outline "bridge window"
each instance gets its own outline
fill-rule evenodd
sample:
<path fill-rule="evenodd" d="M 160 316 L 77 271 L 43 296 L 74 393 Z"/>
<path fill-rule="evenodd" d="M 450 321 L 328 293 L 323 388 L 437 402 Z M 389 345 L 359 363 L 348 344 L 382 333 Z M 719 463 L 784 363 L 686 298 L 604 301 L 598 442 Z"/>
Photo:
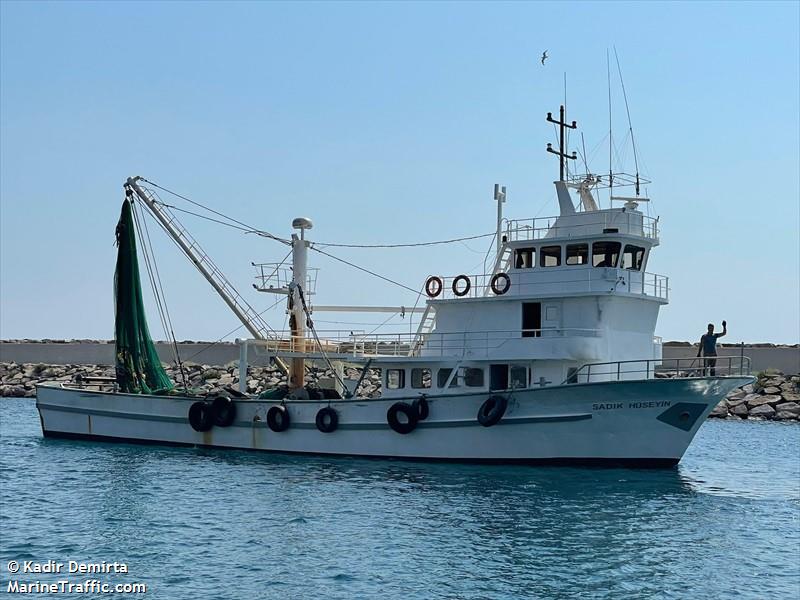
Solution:
<path fill-rule="evenodd" d="M 543 246 L 540 250 L 540 266 L 545 267 L 553 267 L 561 265 L 561 246 Z"/>
<path fill-rule="evenodd" d="M 432 377 L 431 370 L 427 368 L 413 368 L 411 371 L 411 387 L 417 389 L 431 388 L 431 381 Z"/>
<path fill-rule="evenodd" d="M 566 246 L 566 265 L 582 265 L 588 263 L 588 244 L 571 244 Z"/>
<path fill-rule="evenodd" d="M 405 369 L 386 369 L 386 385 L 388 389 L 401 389 L 405 387 Z"/>
<path fill-rule="evenodd" d="M 620 242 L 594 242 L 592 245 L 592 263 L 594 267 L 614 267 L 616 266 L 621 246 Z"/>
<path fill-rule="evenodd" d="M 644 248 L 633 245 L 627 244 L 624 250 L 622 260 L 622 268 L 632 270 L 639 271 L 642 267 L 645 250 Z"/>
<path fill-rule="evenodd" d="M 484 387 L 484 370 L 480 368 L 466 368 L 463 370 L 464 382 L 467 387 Z"/>
<path fill-rule="evenodd" d="M 536 248 L 521 248 L 516 250 L 515 251 L 515 268 L 520 269 L 535 267 L 535 256 Z"/>

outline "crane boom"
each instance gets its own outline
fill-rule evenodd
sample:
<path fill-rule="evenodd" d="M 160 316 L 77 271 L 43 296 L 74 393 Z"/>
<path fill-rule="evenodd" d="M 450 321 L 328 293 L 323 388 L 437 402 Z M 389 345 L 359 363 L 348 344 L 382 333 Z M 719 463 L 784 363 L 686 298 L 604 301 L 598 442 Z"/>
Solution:
<path fill-rule="evenodd" d="M 169 208 L 158 202 L 151 192 L 139 185 L 140 176 L 128 178 L 125 185 L 131 189 L 158 221 L 233 312 L 253 337 L 260 340 L 277 339 L 277 335 L 261 316 L 241 295 L 194 238 L 181 224 Z M 287 369 L 284 362 L 275 356 L 276 363 L 285 373 Z"/>

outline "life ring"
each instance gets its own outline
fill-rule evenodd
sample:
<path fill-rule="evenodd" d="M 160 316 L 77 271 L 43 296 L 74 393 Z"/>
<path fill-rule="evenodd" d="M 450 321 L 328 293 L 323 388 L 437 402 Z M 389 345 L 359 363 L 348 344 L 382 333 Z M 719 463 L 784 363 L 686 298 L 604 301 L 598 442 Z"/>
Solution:
<path fill-rule="evenodd" d="M 275 432 L 282 432 L 289 428 L 290 422 L 289 414 L 287 408 L 283 405 L 275 405 L 270 408 L 267 413 L 267 423 L 270 429 Z"/>
<path fill-rule="evenodd" d="M 414 400 L 411 405 L 412 409 L 416 415 L 419 421 L 424 421 L 429 415 L 429 404 L 427 399 L 424 395 L 419 398 Z"/>
<path fill-rule="evenodd" d="M 493 395 L 488 398 L 481 406 L 478 412 L 477 419 L 480 424 L 485 427 L 489 427 L 498 423 L 502 418 L 506 410 L 508 402 L 507 396 Z"/>
<path fill-rule="evenodd" d="M 403 434 L 408 434 L 416 428 L 418 421 L 417 415 L 410 404 L 403 402 L 397 402 L 390 407 L 387 412 L 387 421 L 391 428 L 398 433 Z M 401 421 L 398 417 L 401 412 L 405 417 L 405 421 Z"/>
<path fill-rule="evenodd" d="M 490 285 L 492 292 L 496 295 L 502 295 L 509 291 L 511 284 L 510 278 L 507 274 L 503 272 L 499 272 L 493 276 Z M 498 281 L 502 279 L 505 283 L 502 288 L 497 287 Z"/>
<path fill-rule="evenodd" d="M 425 287 L 427 295 L 432 298 L 434 298 L 440 295 L 442 291 L 443 287 L 443 282 L 441 278 L 437 276 L 430 276 L 426 281 Z"/>
<path fill-rule="evenodd" d="M 458 276 L 453 280 L 451 288 L 454 294 L 458 297 L 462 297 L 468 294 L 471 288 L 471 282 L 468 276 L 463 274 Z M 467 283 L 464 289 L 459 291 L 458 287 L 458 283 L 463 280 Z"/>
<path fill-rule="evenodd" d="M 236 403 L 226 396 L 217 396 L 211 404 L 211 413 L 214 418 L 214 424 L 218 427 L 229 427 L 236 418 Z"/>
<path fill-rule="evenodd" d="M 321 408 L 317 413 L 316 418 L 316 426 L 318 430 L 324 433 L 330 433 L 336 430 L 338 426 L 338 414 L 335 409 L 334 409 L 329 406 Z"/>
<path fill-rule="evenodd" d="M 214 424 L 213 415 L 211 404 L 205 401 L 197 401 L 192 404 L 189 410 L 188 415 L 189 423 L 194 430 L 200 432 L 205 432 L 210 430 Z"/>

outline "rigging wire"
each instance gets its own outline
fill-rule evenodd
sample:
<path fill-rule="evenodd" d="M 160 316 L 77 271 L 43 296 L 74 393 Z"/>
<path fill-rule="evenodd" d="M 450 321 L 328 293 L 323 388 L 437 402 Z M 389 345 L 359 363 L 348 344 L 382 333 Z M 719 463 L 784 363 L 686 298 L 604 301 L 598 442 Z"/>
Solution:
<path fill-rule="evenodd" d="M 496 233 L 489 233 L 463 237 L 450 239 L 426 242 L 410 243 L 384 244 L 346 244 L 334 243 L 314 242 L 317 246 L 328 247 L 351 248 L 391 248 L 414 247 L 422 247 L 455 243 L 484 238 L 496 235 Z"/>
<path fill-rule="evenodd" d="M 283 243 L 291 243 L 286 240 L 263 230 L 260 230 L 252 227 L 240 221 L 215 210 L 200 203 L 190 199 L 144 178 L 141 178 L 141 180 L 172 195 L 210 212 L 250 230 L 251 231 Z"/>
<path fill-rule="evenodd" d="M 378 278 L 392 284 L 402 288 L 415 294 L 419 291 L 408 286 L 388 278 L 377 273 L 348 261 L 335 256 L 315 247 L 312 243 L 309 248 L 328 257 Z"/>
<path fill-rule="evenodd" d="M 638 161 L 635 142 L 633 135 L 632 125 L 629 108 L 625 86 L 621 71 L 621 68 L 616 48 L 614 45 L 614 52 L 622 89 L 626 109 L 627 117 L 629 125 L 629 129 L 634 157 L 636 172 L 636 194 L 639 195 L 639 172 Z"/>

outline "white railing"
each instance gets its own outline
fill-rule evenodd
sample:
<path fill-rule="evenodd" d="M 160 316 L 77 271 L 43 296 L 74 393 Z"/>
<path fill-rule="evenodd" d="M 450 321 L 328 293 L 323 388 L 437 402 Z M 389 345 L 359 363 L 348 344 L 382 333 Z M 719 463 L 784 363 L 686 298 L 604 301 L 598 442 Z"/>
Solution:
<path fill-rule="evenodd" d="M 505 233 L 507 241 L 532 241 L 548 238 L 555 238 L 576 237 L 599 234 L 606 230 L 611 230 L 615 233 L 640 236 L 657 241 L 659 237 L 659 220 L 639 213 L 615 211 L 611 212 L 599 211 L 593 220 L 583 216 L 591 213 L 579 213 L 564 217 L 545 217 L 526 219 L 508 220 Z M 555 224 L 561 218 L 562 225 Z"/>
<path fill-rule="evenodd" d="M 292 268 L 281 263 L 251 263 L 256 270 L 256 274 L 255 278 L 258 283 L 253 285 L 257 290 L 267 292 L 287 293 L 289 285 L 293 280 L 293 273 Z M 306 295 L 314 295 L 316 288 L 316 284 L 319 268 L 307 268 L 307 278 L 305 290 L 303 290 Z"/>
<path fill-rule="evenodd" d="M 511 280 L 510 295 L 535 296 L 541 294 L 564 294 L 588 292 L 618 292 L 652 297 L 669 301 L 669 277 L 659 274 L 622 269 L 582 266 L 578 267 L 565 267 L 551 270 L 546 267 L 537 267 L 518 273 L 508 274 Z M 491 290 L 492 274 L 477 274 L 440 277 L 443 283 L 442 291 L 436 299 L 478 298 L 496 295 Z M 541 281 L 519 281 L 522 273 L 526 279 L 532 276 L 543 276 Z"/>
<path fill-rule="evenodd" d="M 624 381 L 659 378 L 685 378 L 735 376 L 750 376 L 750 358 L 743 356 L 718 356 L 720 357 L 657 359 L 644 359 L 585 364 L 567 378 L 562 384 L 586 383 L 605 381 Z"/>
<path fill-rule="evenodd" d="M 269 353 L 278 355 L 296 353 L 307 354 L 324 353 L 354 356 L 395 356 L 402 357 L 426 355 L 431 357 L 462 356 L 468 352 L 471 357 L 488 356 L 508 343 L 523 340 L 534 344 L 540 339 L 583 337 L 599 338 L 602 334 L 600 329 L 577 328 L 542 328 L 540 329 L 474 331 L 443 333 L 434 332 L 423 334 L 420 341 L 416 333 L 387 333 L 383 334 L 343 331 L 317 331 L 320 338 L 319 344 L 314 338 L 292 336 L 291 332 L 278 332 L 278 339 L 258 342 Z"/>

